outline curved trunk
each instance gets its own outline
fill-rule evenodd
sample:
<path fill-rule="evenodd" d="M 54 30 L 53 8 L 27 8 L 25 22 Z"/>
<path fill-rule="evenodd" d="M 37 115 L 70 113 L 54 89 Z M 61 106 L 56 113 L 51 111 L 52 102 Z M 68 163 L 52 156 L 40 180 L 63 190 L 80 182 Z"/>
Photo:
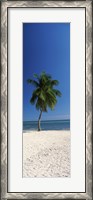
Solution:
<path fill-rule="evenodd" d="M 41 129 L 40 127 L 40 123 L 42 112 L 42 111 L 41 109 L 38 121 L 38 131 L 42 130 Z"/>

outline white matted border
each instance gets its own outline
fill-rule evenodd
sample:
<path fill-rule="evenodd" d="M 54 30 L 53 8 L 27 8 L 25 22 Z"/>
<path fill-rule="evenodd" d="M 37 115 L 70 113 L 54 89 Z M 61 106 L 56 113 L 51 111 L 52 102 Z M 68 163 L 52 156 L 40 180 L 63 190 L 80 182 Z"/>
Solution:
<path fill-rule="evenodd" d="M 9 192 L 85 192 L 85 8 L 64 8 L 57 9 L 53 8 L 46 9 L 38 8 L 21 8 L 9 8 L 8 11 L 8 92 L 9 90 L 8 98 L 8 119 L 9 123 L 8 136 L 8 156 L 9 160 L 8 173 L 9 177 L 8 187 Z M 70 85 L 70 93 L 71 97 L 70 99 L 71 103 L 70 108 L 71 130 L 71 178 L 22 178 L 22 66 L 22 50 L 22 37 L 23 35 L 22 30 L 22 26 L 23 22 L 70 22 Z"/>

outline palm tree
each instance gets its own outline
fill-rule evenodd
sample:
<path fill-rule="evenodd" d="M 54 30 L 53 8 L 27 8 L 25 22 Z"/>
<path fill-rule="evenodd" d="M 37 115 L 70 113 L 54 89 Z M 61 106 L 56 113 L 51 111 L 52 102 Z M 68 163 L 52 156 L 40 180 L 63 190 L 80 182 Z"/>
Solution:
<path fill-rule="evenodd" d="M 42 114 L 42 112 L 47 112 L 47 110 L 48 106 L 51 110 L 53 110 L 57 102 L 57 96 L 61 97 L 61 92 L 53 87 L 56 86 L 60 83 L 57 80 L 53 80 L 51 76 L 52 75 L 47 74 L 44 72 L 43 71 L 40 75 L 40 76 L 36 74 L 34 74 L 34 78 L 35 78 L 38 80 L 28 79 L 27 82 L 34 85 L 35 86 L 35 90 L 33 91 L 32 96 L 30 100 L 31 105 L 32 104 L 35 104 L 36 105 L 36 109 L 39 110 L 40 110 L 40 114 L 38 120 L 38 131 L 40 131 L 40 122 Z"/>

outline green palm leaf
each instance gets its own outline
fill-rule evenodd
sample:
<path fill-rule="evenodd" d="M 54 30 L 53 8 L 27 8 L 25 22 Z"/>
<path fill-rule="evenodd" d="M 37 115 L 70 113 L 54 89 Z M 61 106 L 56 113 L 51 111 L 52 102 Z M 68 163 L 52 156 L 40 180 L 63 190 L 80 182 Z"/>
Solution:
<path fill-rule="evenodd" d="M 28 79 L 27 82 L 35 86 L 36 87 L 40 86 L 39 85 L 39 84 L 36 80 Z"/>
<path fill-rule="evenodd" d="M 62 94 L 59 90 L 53 89 L 53 91 L 57 97 L 58 96 L 61 97 L 62 95 Z"/>

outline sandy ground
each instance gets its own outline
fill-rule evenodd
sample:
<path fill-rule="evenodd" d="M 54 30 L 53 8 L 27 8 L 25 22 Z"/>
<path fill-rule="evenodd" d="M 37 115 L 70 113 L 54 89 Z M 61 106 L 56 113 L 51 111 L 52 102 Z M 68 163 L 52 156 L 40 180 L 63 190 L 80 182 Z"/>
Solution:
<path fill-rule="evenodd" d="M 70 158 L 71 154 L 70 149 L 70 131 L 42 131 L 38 132 L 36 131 L 32 131 L 34 132 L 24 133 L 23 134 L 23 177 L 70 177 Z"/>

